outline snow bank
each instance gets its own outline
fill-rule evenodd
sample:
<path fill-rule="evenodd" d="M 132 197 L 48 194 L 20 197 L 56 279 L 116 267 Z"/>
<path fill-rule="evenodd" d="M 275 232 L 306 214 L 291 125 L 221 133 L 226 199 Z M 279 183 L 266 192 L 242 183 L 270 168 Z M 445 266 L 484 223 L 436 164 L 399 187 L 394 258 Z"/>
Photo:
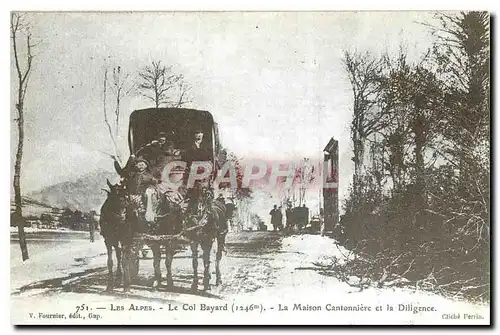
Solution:
<path fill-rule="evenodd" d="M 340 264 L 343 264 L 346 260 L 353 259 L 354 255 L 348 250 L 342 246 L 338 245 L 337 241 L 326 236 L 314 235 L 295 235 L 283 239 L 282 244 L 282 250 L 286 252 L 295 253 L 301 253 L 307 256 L 306 261 L 314 262 L 322 264 L 326 264 L 327 261 L 333 258 L 337 258 Z"/>
<path fill-rule="evenodd" d="M 23 262 L 21 259 L 11 260 L 11 292 L 25 285 L 43 280 L 67 276 L 75 272 L 81 272 L 107 263 L 101 258 L 106 256 L 106 249 L 104 243 L 98 238 L 95 242 L 91 243 L 87 240 L 77 240 L 70 243 L 62 244 L 55 244 L 52 249 L 43 252 L 30 254 L 30 258 Z M 19 246 L 10 246 L 14 248 Z"/>
<path fill-rule="evenodd" d="M 67 233 L 80 234 L 84 234 L 88 235 L 90 233 L 87 231 L 83 231 L 71 230 L 67 228 L 61 228 L 53 229 L 45 228 L 25 227 L 24 230 L 25 233 L 38 233 L 42 232 L 59 233 Z M 10 227 L 10 232 L 16 234 L 17 234 L 19 228 L 15 227 Z"/>
<path fill-rule="evenodd" d="M 243 300 L 256 303 L 265 301 L 266 305 L 271 306 L 288 307 L 287 311 L 282 310 L 282 318 L 292 324 L 302 324 L 310 322 L 314 324 L 489 324 L 489 306 L 473 304 L 449 299 L 427 292 L 398 288 L 369 288 L 362 291 L 343 282 L 334 277 L 321 274 L 315 264 L 324 263 L 336 257 L 341 263 L 354 256 L 346 249 L 338 245 L 333 239 L 316 235 L 300 235 L 283 238 L 282 252 L 273 261 L 272 265 L 276 270 L 275 286 L 266 286 L 254 293 L 232 298 L 236 301 Z M 271 318 L 263 318 L 264 323 L 272 323 L 277 321 Z M 313 312 L 304 310 L 310 308 L 320 308 Z M 330 310 L 336 308 L 353 310 Z M 454 319 L 458 315 L 461 319 Z"/>
<path fill-rule="evenodd" d="M 330 238 L 312 235 L 284 237 L 280 251 L 252 261 L 251 265 L 245 259 L 224 257 L 224 262 L 233 262 L 232 266 L 235 271 L 231 275 L 241 275 L 244 282 L 260 288 L 248 293 L 235 292 L 231 294 L 222 294 L 220 299 L 183 293 L 138 291 L 132 290 L 131 294 L 86 294 L 83 302 L 93 307 L 108 306 L 113 303 L 152 305 L 156 312 L 130 312 L 118 313 L 108 310 L 102 312 L 102 320 L 62 320 L 57 323 L 88 323 L 125 324 L 129 323 L 158 324 L 189 324 L 193 322 L 204 324 L 309 324 L 313 325 L 380 324 L 410 324 L 477 325 L 490 323 L 489 306 L 456 301 L 426 292 L 395 288 L 369 288 L 361 291 L 333 277 L 320 273 L 314 263 L 325 261 L 334 257 L 345 260 L 349 252 Z M 93 243 L 84 241 L 72 244 L 69 254 L 65 250 L 68 245 L 34 256 L 29 261 L 12 266 L 13 288 L 45 279 L 65 276 L 91 268 L 101 267 L 106 264 L 104 244 L 100 240 Z M 83 303 L 81 294 L 62 292 L 34 296 L 37 290 L 33 289 L 11 299 L 12 308 L 17 311 L 66 312 L 75 310 L 75 306 Z M 16 313 L 11 320 L 15 323 L 54 322 L 53 320 L 31 320 L 28 314 Z M 203 303 L 214 305 L 227 305 L 229 311 L 213 313 L 200 310 Z M 234 307 L 254 307 L 252 311 L 233 312 Z M 179 306 L 179 310 L 169 311 L 170 304 Z M 187 261 L 184 265 L 190 274 L 190 265 Z M 190 313 L 183 308 L 195 307 Z"/>

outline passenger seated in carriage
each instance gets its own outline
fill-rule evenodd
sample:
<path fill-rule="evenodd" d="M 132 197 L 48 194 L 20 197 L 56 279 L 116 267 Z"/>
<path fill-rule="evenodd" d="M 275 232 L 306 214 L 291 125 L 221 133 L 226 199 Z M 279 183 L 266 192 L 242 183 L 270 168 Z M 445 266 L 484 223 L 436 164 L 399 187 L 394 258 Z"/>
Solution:
<path fill-rule="evenodd" d="M 136 157 L 140 156 L 147 160 L 151 168 L 151 172 L 156 179 L 161 179 L 163 171 L 166 165 L 173 161 L 182 161 L 186 162 L 186 172 L 189 171 L 193 161 L 210 161 L 210 155 L 203 142 L 204 134 L 200 129 L 194 133 L 194 138 L 193 142 L 181 151 L 180 149 L 176 148 L 173 139 L 172 141 L 173 134 L 167 138 L 166 132 L 160 132 L 156 139 L 141 148 L 136 153 Z M 188 173 L 185 173 L 183 177 L 183 183 L 186 187 L 188 177 Z"/>
<path fill-rule="evenodd" d="M 137 158 L 135 162 L 136 171 L 129 178 L 125 180 L 127 188 L 134 206 L 135 219 L 143 218 L 142 216 L 146 215 L 146 208 L 145 208 L 147 192 L 155 192 L 158 184 L 160 181 L 153 176 L 149 170 L 148 162 L 142 158 Z M 152 221 L 152 220 L 145 216 L 145 221 Z"/>
<path fill-rule="evenodd" d="M 173 161 L 181 161 L 181 157 L 180 150 L 175 149 L 173 141 L 166 141 L 165 146 L 158 153 L 155 159 L 155 169 L 153 173 L 157 177 L 161 179 L 163 177 L 162 174 L 167 164 Z"/>
<path fill-rule="evenodd" d="M 157 159 L 165 150 L 167 140 L 166 137 L 167 137 L 165 132 L 160 132 L 156 138 L 149 143 L 140 148 L 136 153 L 136 156 L 141 156 L 149 162 L 150 166 L 154 168 L 157 162 Z"/>
<path fill-rule="evenodd" d="M 120 165 L 115 156 L 111 156 L 114 160 L 114 166 L 116 171 L 122 179 L 122 181 L 129 181 L 138 170 L 137 165 L 138 161 L 137 157 L 144 161 L 148 166 L 154 165 L 154 161 L 152 165 L 150 160 L 154 155 L 153 148 L 160 142 L 155 140 L 140 148 L 135 154 L 131 154 L 127 162 L 123 168 Z"/>
<path fill-rule="evenodd" d="M 187 186 L 189 177 L 189 173 L 191 172 L 191 167 L 193 162 L 198 161 L 209 162 L 211 165 L 211 159 L 210 155 L 203 142 L 204 134 L 201 130 L 197 130 L 194 134 L 194 139 L 182 152 L 182 160 L 186 163 L 186 167 L 184 176 L 183 181 L 184 186 Z M 207 180 L 201 181 L 197 184 L 201 186 L 209 187 L 209 177 Z M 200 173 L 203 171 L 197 171 Z"/>
<path fill-rule="evenodd" d="M 122 178 L 128 189 L 137 210 L 137 218 L 145 216 L 145 208 L 147 204 L 146 193 L 148 189 L 159 192 L 168 203 L 183 206 L 188 204 L 188 212 L 192 211 L 197 201 L 191 201 L 189 200 L 199 199 L 200 195 L 211 191 L 211 180 L 209 176 L 204 180 L 197 180 L 194 186 L 187 188 L 187 183 L 192 162 L 197 161 L 210 161 L 210 156 L 204 147 L 202 131 L 196 131 L 194 135 L 194 140 L 184 151 L 175 148 L 173 140 L 167 139 L 165 132 L 159 133 L 155 140 L 152 141 L 138 150 L 135 155 L 131 155 L 125 167 L 121 168 L 119 164 L 115 160 L 115 168 Z M 182 181 L 182 186 L 178 189 L 171 189 L 171 183 L 162 183 L 162 174 L 166 165 L 173 161 L 185 161 L 187 165 L 183 172 L 180 170 L 175 172 Z M 176 179 L 172 174 L 170 180 Z"/>
<path fill-rule="evenodd" d="M 189 212 L 193 211 L 196 203 L 196 201 L 190 201 L 197 199 L 204 194 L 206 195 L 210 193 L 210 196 L 213 197 L 213 192 L 211 192 L 211 177 L 208 177 L 203 180 L 198 180 L 192 185 L 188 185 L 191 169 L 193 162 L 200 161 L 211 163 L 210 155 L 205 147 L 203 140 L 204 138 L 204 133 L 200 130 L 195 131 L 193 141 L 182 151 L 182 160 L 186 162 L 186 167 L 183 179 L 183 186 L 185 189 L 185 195 L 188 200 L 188 206 L 187 211 Z M 197 172 L 202 173 L 203 167 L 199 167 Z M 213 172 L 213 167 L 210 168 Z"/>
<path fill-rule="evenodd" d="M 146 189 L 150 187 L 155 186 L 159 183 L 159 180 L 153 176 L 149 170 L 149 165 L 147 161 L 143 158 L 139 158 L 135 160 L 136 172 L 128 180 L 128 188 L 131 194 L 143 194 L 146 190 Z"/>
<path fill-rule="evenodd" d="M 138 149 L 135 156 L 144 158 L 148 163 L 151 169 L 151 172 L 156 179 L 161 179 L 163 170 L 168 163 L 174 160 L 180 160 L 180 151 L 175 149 L 173 140 L 167 140 L 167 134 L 164 132 L 160 132 L 156 138 L 149 143 Z"/>
<path fill-rule="evenodd" d="M 210 156 L 203 143 L 204 135 L 203 131 L 197 130 L 194 134 L 194 140 L 185 150 L 183 159 L 187 162 L 188 166 L 194 161 L 210 161 Z"/>

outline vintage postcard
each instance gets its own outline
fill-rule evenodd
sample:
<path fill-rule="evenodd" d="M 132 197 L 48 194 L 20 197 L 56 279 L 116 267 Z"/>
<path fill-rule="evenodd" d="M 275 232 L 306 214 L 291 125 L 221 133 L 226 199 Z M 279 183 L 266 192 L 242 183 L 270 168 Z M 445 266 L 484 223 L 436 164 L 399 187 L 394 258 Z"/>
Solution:
<path fill-rule="evenodd" d="M 490 325 L 490 13 L 477 11 L 435 12 L 414 11 L 372 12 L 319 12 L 12 12 L 10 17 L 11 153 L 10 271 L 11 322 L 16 325 L 460 325 Z"/>

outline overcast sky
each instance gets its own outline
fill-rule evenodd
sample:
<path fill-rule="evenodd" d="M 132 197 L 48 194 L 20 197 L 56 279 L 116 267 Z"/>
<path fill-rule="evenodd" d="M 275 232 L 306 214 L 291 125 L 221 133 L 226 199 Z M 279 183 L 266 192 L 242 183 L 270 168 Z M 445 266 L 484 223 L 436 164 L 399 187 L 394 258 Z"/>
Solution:
<path fill-rule="evenodd" d="M 192 88 L 193 101 L 188 107 L 210 110 L 219 121 L 224 144 L 242 157 L 273 158 L 301 157 L 319 155 L 331 136 L 339 139 L 341 186 L 345 191 L 352 171 L 349 132 L 352 102 L 350 87 L 341 63 L 342 52 L 346 49 L 379 53 L 396 50 L 404 42 L 415 59 L 430 46 L 431 40 L 426 28 L 417 22 L 432 22 L 432 15 L 424 12 L 392 12 L 238 13 L 180 13 L 51 13 L 35 14 L 33 34 L 41 39 L 26 100 L 26 138 L 23 181 L 25 192 L 100 168 L 111 169 L 112 163 L 99 151 L 112 152 L 112 146 L 103 122 L 102 93 L 104 68 L 119 65 L 135 77 L 139 68 L 155 59 L 174 66 L 175 71 L 183 74 Z M 123 100 L 122 136 L 126 139 L 127 117 L 135 109 L 151 107 L 150 103 L 137 96 Z M 17 145 L 17 133 L 13 131 L 11 149 Z M 126 140 L 121 146 L 126 150 Z"/>

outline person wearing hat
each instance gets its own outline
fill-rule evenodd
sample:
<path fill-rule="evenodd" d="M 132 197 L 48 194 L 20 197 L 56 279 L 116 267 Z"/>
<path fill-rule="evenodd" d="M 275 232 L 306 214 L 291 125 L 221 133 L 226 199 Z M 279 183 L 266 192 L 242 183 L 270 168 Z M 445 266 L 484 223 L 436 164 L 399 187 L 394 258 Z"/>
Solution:
<path fill-rule="evenodd" d="M 210 157 L 208 152 L 203 141 L 204 139 L 204 134 L 202 130 L 198 130 L 194 132 L 194 137 L 193 141 L 184 151 L 182 155 L 182 159 L 186 162 L 186 170 L 187 172 L 184 177 L 184 183 L 186 186 L 189 179 L 189 175 L 191 171 L 191 167 L 193 162 L 198 161 L 210 161 Z"/>
<path fill-rule="evenodd" d="M 163 132 L 159 132 L 156 138 L 149 143 L 139 149 L 136 153 L 137 156 L 141 156 L 147 160 L 150 166 L 152 174 L 156 177 L 161 178 L 162 165 L 165 165 L 166 156 L 168 155 L 168 146 L 171 141 L 167 141 L 167 133 Z"/>
<path fill-rule="evenodd" d="M 156 156 L 155 169 L 156 167 L 156 173 L 160 179 L 164 168 L 169 163 L 173 161 L 177 161 L 181 160 L 180 151 L 177 149 L 175 149 L 173 141 L 167 139 L 163 144 L 160 139 L 160 146 L 158 150 L 158 154 Z"/>
<path fill-rule="evenodd" d="M 140 231 L 146 231 L 147 229 L 143 221 L 138 219 L 144 214 L 146 209 L 145 206 L 146 202 L 145 198 L 147 188 L 155 188 L 158 184 L 158 180 L 153 176 L 149 170 L 149 163 L 142 157 L 134 158 L 134 171 L 125 181 L 126 186 L 129 191 L 133 206 L 130 218 L 132 225 L 135 225 L 135 230 Z"/>
<path fill-rule="evenodd" d="M 129 179 L 128 187 L 131 194 L 143 195 L 148 187 L 154 186 L 158 185 L 159 181 L 150 173 L 149 168 L 149 163 L 144 158 L 140 157 L 135 160 L 136 172 Z"/>
<path fill-rule="evenodd" d="M 158 139 L 159 143 L 161 146 L 165 145 L 165 144 L 167 140 L 167 134 L 164 132 L 160 132 L 158 135 Z"/>
<path fill-rule="evenodd" d="M 147 144 L 143 146 L 136 152 L 136 156 L 141 156 L 148 161 L 150 166 L 155 166 L 157 157 L 162 150 L 165 145 L 166 139 L 166 132 L 159 132 L 157 137 Z"/>
<path fill-rule="evenodd" d="M 152 141 L 152 144 L 155 157 L 154 158 L 160 154 L 164 153 L 164 152 L 166 149 L 167 138 L 167 134 L 164 132 L 159 132 L 156 141 Z"/>
<path fill-rule="evenodd" d="M 279 218 L 279 210 L 277 206 L 278 205 L 274 205 L 272 210 L 268 213 L 271 217 L 271 225 L 273 226 L 273 230 L 276 231 L 279 227 L 279 222 L 278 224 Z"/>
<path fill-rule="evenodd" d="M 209 160 L 209 156 L 208 152 L 205 147 L 203 140 L 204 140 L 204 134 L 202 130 L 198 130 L 194 132 L 194 137 L 193 141 L 187 149 L 185 154 L 188 165 L 194 161 L 205 161 Z"/>
<path fill-rule="evenodd" d="M 171 142 L 172 140 L 173 134 L 172 132 L 168 137 L 166 132 L 159 132 L 155 141 L 154 139 L 150 144 L 152 146 L 156 149 L 158 150 L 159 149 L 163 151 L 165 151 L 167 146 L 167 142 Z"/>

